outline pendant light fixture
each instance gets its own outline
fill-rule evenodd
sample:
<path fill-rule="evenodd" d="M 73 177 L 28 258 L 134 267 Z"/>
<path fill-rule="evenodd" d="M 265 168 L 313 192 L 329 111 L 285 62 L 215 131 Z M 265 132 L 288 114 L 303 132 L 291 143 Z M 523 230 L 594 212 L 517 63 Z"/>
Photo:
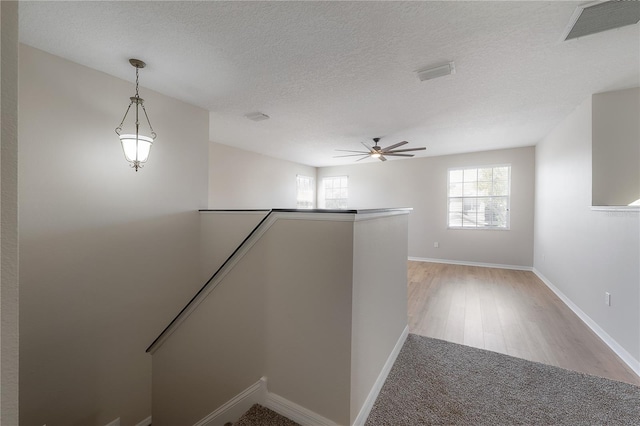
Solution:
<path fill-rule="evenodd" d="M 146 67 L 146 63 L 138 59 L 129 59 L 130 64 L 136 69 L 136 89 L 135 96 L 130 98 L 130 103 L 120 124 L 115 130 L 119 136 L 126 159 L 137 172 L 148 159 L 151 147 L 157 135 L 153 130 L 144 105 L 144 100 L 139 97 L 139 69 Z M 131 108 L 135 103 L 135 134 L 131 133 L 122 133 L 122 129 L 128 114 Z M 141 108 L 149 128 L 150 136 L 141 133 L 139 117 L 139 108 Z"/>

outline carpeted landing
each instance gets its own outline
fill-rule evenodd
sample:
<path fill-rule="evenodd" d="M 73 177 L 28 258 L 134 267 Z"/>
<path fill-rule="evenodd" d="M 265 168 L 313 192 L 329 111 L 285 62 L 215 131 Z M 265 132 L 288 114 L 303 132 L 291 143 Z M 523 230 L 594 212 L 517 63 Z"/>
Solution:
<path fill-rule="evenodd" d="M 430 338 L 409 334 L 364 426 L 470 425 L 640 425 L 640 387 L 533 362 L 497 353 Z M 233 426 L 299 426 L 298 424 L 260 405 L 255 405 Z"/>
<path fill-rule="evenodd" d="M 497 353 L 425 337 L 410 334 L 389 374 L 367 421 L 365 426 L 390 425 L 575 425 L 640 425 L 640 387 L 528 361 Z"/>
<path fill-rule="evenodd" d="M 237 421 L 232 424 L 234 426 L 300 426 L 299 424 L 259 404 L 255 404 Z M 231 423 L 227 424 L 231 425 Z"/>

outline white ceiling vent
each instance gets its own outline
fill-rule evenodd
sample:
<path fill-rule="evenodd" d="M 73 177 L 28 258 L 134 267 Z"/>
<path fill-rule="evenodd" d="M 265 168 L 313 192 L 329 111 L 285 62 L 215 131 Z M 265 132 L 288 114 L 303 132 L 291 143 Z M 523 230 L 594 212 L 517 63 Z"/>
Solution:
<path fill-rule="evenodd" d="M 601 1 L 584 4 L 578 7 L 572 16 L 568 26 L 563 35 L 563 40 L 568 40 L 586 36 L 592 34 L 629 25 L 637 24 L 640 20 L 640 2 L 635 0 L 615 0 L 611 1 Z"/>
<path fill-rule="evenodd" d="M 449 63 L 442 65 L 434 67 L 423 69 L 416 71 L 418 77 L 420 81 L 424 81 L 452 74 L 455 74 L 455 66 L 454 62 L 449 62 Z"/>
<path fill-rule="evenodd" d="M 251 113 L 245 114 L 245 117 L 253 121 L 261 121 L 266 120 L 270 118 L 269 116 L 260 112 L 253 112 Z"/>

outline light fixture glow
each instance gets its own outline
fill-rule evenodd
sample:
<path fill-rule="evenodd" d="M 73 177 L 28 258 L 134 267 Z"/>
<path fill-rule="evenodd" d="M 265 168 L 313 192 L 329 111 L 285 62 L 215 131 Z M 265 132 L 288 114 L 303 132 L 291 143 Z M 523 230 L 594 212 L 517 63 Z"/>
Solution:
<path fill-rule="evenodd" d="M 373 158 L 378 158 L 382 155 L 378 152 L 374 152 L 376 153 L 372 153 L 371 156 Z"/>
<path fill-rule="evenodd" d="M 121 134 L 120 138 L 122 145 L 126 160 L 133 164 L 137 161 L 139 163 L 144 163 L 147 161 L 151 147 L 153 143 L 153 139 L 149 137 L 141 135 L 136 136 L 135 134 Z"/>
<path fill-rule="evenodd" d="M 144 104 L 144 99 L 140 98 L 139 93 L 139 69 L 147 66 L 143 61 L 136 59 L 130 59 L 129 61 L 132 66 L 136 68 L 136 91 L 135 96 L 130 97 L 130 103 L 120 124 L 115 130 L 119 136 L 126 160 L 131 163 L 131 167 L 138 171 L 148 159 L 151 147 L 157 135 L 153 130 L 147 113 Z M 135 134 L 121 134 L 122 129 L 130 109 L 133 104 L 135 104 Z M 139 108 L 141 107 L 147 122 L 151 136 L 147 136 L 140 133 Z"/>

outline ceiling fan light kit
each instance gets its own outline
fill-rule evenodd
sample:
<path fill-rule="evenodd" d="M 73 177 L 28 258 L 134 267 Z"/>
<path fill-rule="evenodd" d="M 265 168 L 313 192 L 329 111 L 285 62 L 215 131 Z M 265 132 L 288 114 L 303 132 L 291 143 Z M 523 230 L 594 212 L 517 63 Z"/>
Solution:
<path fill-rule="evenodd" d="M 409 142 L 404 141 L 382 148 L 378 144 L 381 138 L 373 138 L 374 146 L 370 147 L 362 141 L 362 145 L 368 150 L 366 151 L 344 150 L 337 149 L 336 151 L 352 153 L 349 154 L 334 156 L 334 158 L 361 156 L 362 157 L 355 161 L 360 161 L 369 158 L 375 158 L 381 161 L 387 161 L 386 156 L 407 157 L 413 157 L 413 154 L 406 154 L 406 152 L 426 150 L 426 147 L 399 149 L 395 149 L 407 144 Z"/>

